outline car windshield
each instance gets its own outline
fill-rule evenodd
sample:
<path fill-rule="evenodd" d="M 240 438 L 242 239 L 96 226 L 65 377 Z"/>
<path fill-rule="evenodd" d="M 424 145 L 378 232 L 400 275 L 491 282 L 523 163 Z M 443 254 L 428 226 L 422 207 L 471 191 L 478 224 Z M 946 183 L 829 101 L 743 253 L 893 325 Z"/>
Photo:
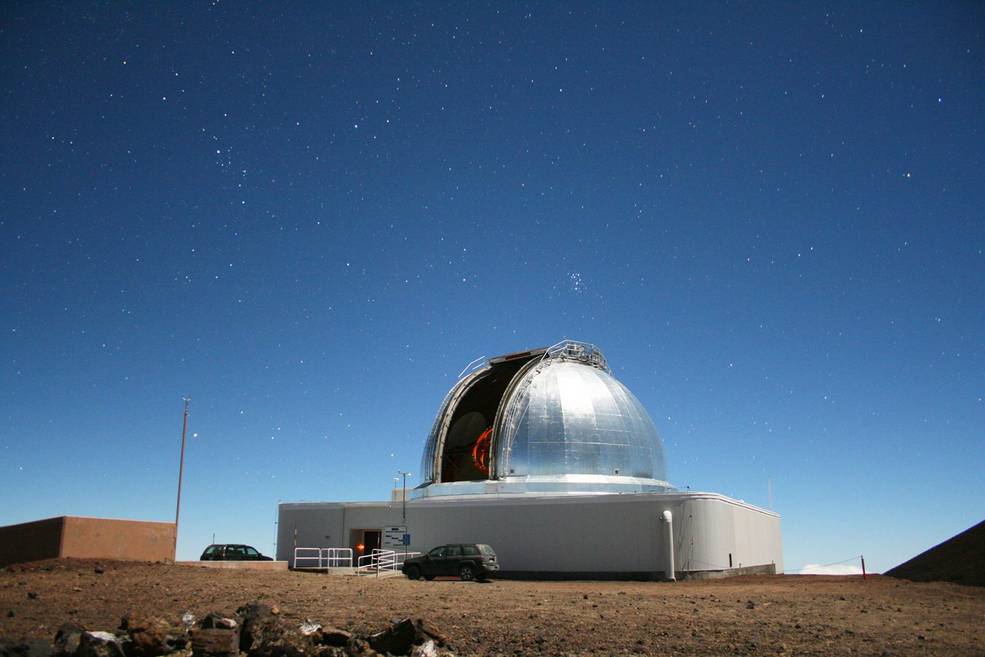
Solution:
<path fill-rule="evenodd" d="M 435 548 L 430 551 L 429 554 L 430 557 L 442 557 L 445 551 L 445 547 L 444 546 Z"/>
<path fill-rule="evenodd" d="M 483 554 L 491 556 L 495 556 L 495 552 L 493 550 L 489 545 L 481 544 L 477 546 Z"/>

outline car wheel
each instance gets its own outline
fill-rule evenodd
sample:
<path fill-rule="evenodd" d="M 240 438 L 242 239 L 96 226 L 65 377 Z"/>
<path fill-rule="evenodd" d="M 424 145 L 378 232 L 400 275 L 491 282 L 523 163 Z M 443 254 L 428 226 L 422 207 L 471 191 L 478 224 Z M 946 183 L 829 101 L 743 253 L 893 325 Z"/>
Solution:
<path fill-rule="evenodd" d="M 416 580 L 420 579 L 421 575 L 421 569 L 417 566 L 409 566 L 405 573 L 408 578 L 412 580 Z"/>
<path fill-rule="evenodd" d="M 467 564 L 462 564 L 459 570 L 459 576 L 461 580 L 466 581 L 470 581 L 474 580 L 474 574 L 471 566 Z"/>

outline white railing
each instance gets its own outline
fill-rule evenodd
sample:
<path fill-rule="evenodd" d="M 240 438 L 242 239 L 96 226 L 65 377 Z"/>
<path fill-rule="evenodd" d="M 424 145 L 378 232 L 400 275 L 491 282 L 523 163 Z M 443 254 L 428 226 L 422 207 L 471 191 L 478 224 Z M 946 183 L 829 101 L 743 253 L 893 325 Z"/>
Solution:
<path fill-rule="evenodd" d="M 364 555 L 358 558 L 355 574 L 365 574 L 374 573 L 378 576 L 382 573 L 386 573 L 399 572 L 405 559 L 419 555 L 419 552 L 398 552 L 391 550 L 374 549 L 370 554 Z"/>
<path fill-rule="evenodd" d="M 294 550 L 293 568 L 297 569 L 308 568 L 321 568 L 321 548 L 312 548 L 296 547 Z M 312 561 L 316 562 L 315 565 L 301 565 L 302 562 L 306 564 Z"/>
<path fill-rule="evenodd" d="M 296 547 L 294 553 L 293 569 L 323 569 L 345 567 L 352 567 L 353 553 L 352 548 L 312 548 Z"/>
<path fill-rule="evenodd" d="M 341 567 L 352 567 L 353 555 L 353 550 L 350 548 L 325 548 L 325 553 L 326 563 L 328 568 Z"/>

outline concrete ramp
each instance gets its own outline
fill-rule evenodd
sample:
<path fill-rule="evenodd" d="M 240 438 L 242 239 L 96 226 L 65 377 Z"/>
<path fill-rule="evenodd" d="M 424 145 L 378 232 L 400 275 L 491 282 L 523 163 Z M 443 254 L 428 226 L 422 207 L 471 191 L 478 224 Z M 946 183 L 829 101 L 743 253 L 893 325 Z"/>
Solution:
<path fill-rule="evenodd" d="M 268 570 L 288 570 L 288 561 L 178 561 L 175 565 L 217 569 L 258 570 L 270 571 Z"/>

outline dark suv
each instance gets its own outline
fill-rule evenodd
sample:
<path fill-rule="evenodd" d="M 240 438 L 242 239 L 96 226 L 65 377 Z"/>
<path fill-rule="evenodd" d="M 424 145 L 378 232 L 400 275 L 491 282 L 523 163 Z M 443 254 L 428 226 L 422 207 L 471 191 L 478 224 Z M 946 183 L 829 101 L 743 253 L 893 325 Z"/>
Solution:
<path fill-rule="evenodd" d="M 264 556 L 251 546 L 239 544 L 214 544 L 207 547 L 200 557 L 200 560 L 233 561 L 272 561 L 271 557 Z"/>
<path fill-rule="evenodd" d="M 496 554 L 490 546 L 483 544 L 452 544 L 436 547 L 423 556 L 407 559 L 402 566 L 402 571 L 409 579 L 416 580 L 423 576 L 426 580 L 431 580 L 438 576 L 456 576 L 463 580 L 469 581 L 474 580 L 485 581 L 499 570 Z"/>

